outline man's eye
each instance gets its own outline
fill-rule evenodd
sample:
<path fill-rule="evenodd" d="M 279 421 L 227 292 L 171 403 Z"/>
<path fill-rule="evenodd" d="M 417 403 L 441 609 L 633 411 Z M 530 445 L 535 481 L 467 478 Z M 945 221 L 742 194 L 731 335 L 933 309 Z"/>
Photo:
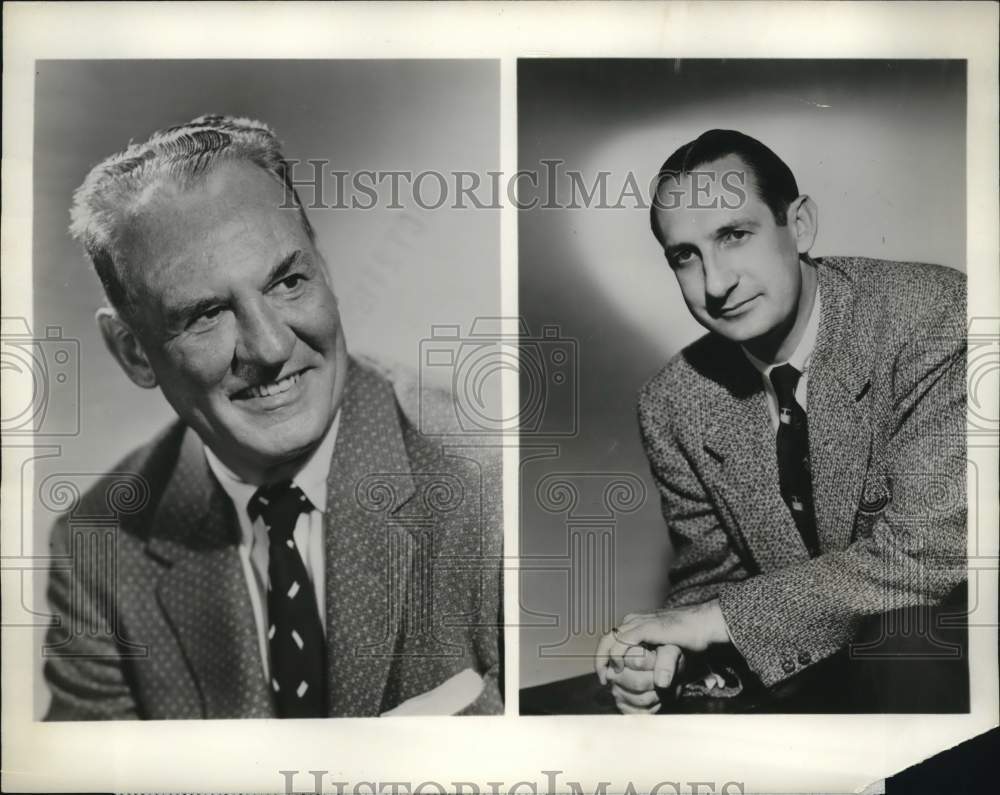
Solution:
<path fill-rule="evenodd" d="M 203 312 L 191 320 L 188 324 L 188 329 L 196 331 L 203 330 L 212 327 L 219 319 L 224 311 L 224 307 L 220 306 L 215 306 Z"/>
<path fill-rule="evenodd" d="M 305 277 L 301 274 L 292 274 L 280 280 L 275 286 L 285 291 L 291 291 L 298 287 L 301 283 L 305 281 Z"/>
<path fill-rule="evenodd" d="M 728 232 L 725 238 L 725 242 L 741 242 L 749 237 L 750 233 L 745 230 L 733 230 Z"/>
<path fill-rule="evenodd" d="M 671 262 L 674 267 L 685 265 L 693 261 L 696 257 L 696 253 L 690 249 L 676 251 L 671 257 Z"/>

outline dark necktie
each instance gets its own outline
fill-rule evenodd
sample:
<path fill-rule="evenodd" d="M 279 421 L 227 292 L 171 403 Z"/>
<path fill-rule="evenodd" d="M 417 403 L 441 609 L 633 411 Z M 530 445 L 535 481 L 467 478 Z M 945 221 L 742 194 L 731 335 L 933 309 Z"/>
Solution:
<path fill-rule="evenodd" d="M 259 488 L 248 505 L 248 512 L 252 520 L 261 517 L 267 527 L 269 536 L 268 589 L 268 637 L 270 656 L 271 685 L 279 718 L 326 717 L 325 678 L 325 640 L 311 582 L 293 536 L 294 527 L 300 514 L 311 512 L 312 506 L 303 492 L 289 481 Z"/>
<path fill-rule="evenodd" d="M 801 373 L 789 363 L 771 369 L 770 378 L 776 392 L 779 411 L 779 423 L 776 442 L 781 494 L 790 511 L 809 553 L 813 557 L 819 554 L 819 547 L 814 508 L 809 458 L 808 430 L 806 413 L 795 399 L 795 392 Z"/>

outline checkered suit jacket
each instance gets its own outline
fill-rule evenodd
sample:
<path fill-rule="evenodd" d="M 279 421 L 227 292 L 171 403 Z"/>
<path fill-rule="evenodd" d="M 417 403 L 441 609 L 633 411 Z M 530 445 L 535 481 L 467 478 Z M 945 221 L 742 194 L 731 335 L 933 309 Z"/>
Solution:
<path fill-rule="evenodd" d="M 329 716 L 375 716 L 471 667 L 484 677 L 484 688 L 465 713 L 501 712 L 498 645 L 502 527 L 499 467 L 485 456 L 451 451 L 421 435 L 402 411 L 389 381 L 351 360 L 329 481 L 326 535 L 326 604 Z M 274 714 L 259 655 L 256 627 L 237 548 L 240 535 L 235 509 L 208 469 L 200 442 L 191 430 L 178 423 L 115 468 L 117 473 L 137 473 L 149 495 L 130 511 L 120 511 L 113 543 L 81 555 L 92 537 L 72 516 L 106 515 L 116 489 L 113 476 L 90 491 L 53 529 L 53 549 L 63 562 L 53 566 L 48 595 L 57 620 L 47 636 L 45 675 L 53 696 L 47 719 L 194 718 L 268 717 Z"/>
<path fill-rule="evenodd" d="M 643 443 L 661 494 L 663 511 L 675 549 L 667 605 L 695 604 L 718 596 L 734 645 L 767 686 L 819 661 L 848 644 L 863 618 L 895 608 L 938 601 L 966 577 L 966 284 L 964 274 L 942 267 L 833 256 L 817 261 L 821 306 L 820 329 L 809 373 L 808 413 L 811 471 L 822 554 L 811 560 L 779 492 L 775 444 L 760 377 L 737 345 L 712 334 L 703 337 L 677 355 L 640 390 L 639 415 Z"/>

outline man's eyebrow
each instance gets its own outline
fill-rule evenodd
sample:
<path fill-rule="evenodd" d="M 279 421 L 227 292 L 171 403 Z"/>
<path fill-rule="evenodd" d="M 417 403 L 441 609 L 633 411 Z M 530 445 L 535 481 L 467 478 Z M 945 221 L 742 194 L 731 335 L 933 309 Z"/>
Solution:
<path fill-rule="evenodd" d="M 715 229 L 712 234 L 712 238 L 717 240 L 738 229 L 757 229 L 761 225 L 758 221 L 749 216 L 740 216 Z M 669 244 L 665 246 L 665 253 L 668 259 L 682 252 L 697 248 L 695 244 L 682 242 L 680 243 Z"/>
<path fill-rule="evenodd" d="M 724 235 L 741 228 L 750 228 L 755 229 L 760 226 L 759 222 L 750 217 L 739 217 L 716 229 L 714 235 L 717 238 L 724 236 Z"/>
<path fill-rule="evenodd" d="M 166 314 L 168 323 L 184 322 L 190 319 L 196 318 L 205 312 L 214 307 L 219 305 L 222 299 L 214 296 L 209 296 L 188 302 L 184 302 L 168 309 Z"/>
<path fill-rule="evenodd" d="M 269 273 L 266 279 L 266 284 L 271 284 L 284 278 L 295 264 L 302 258 L 303 253 L 299 248 L 284 257 Z"/>
<path fill-rule="evenodd" d="M 696 247 L 688 243 L 678 243 L 676 244 L 670 244 L 666 246 L 665 251 L 666 256 L 669 258 L 681 252 L 693 249 Z"/>
<path fill-rule="evenodd" d="M 167 314 L 169 322 L 185 321 L 198 316 L 221 303 L 225 299 L 215 296 L 208 296 L 187 302 L 182 302 L 168 309 Z M 265 283 L 269 285 L 285 277 L 294 265 L 302 258 L 303 252 L 298 249 L 285 256 L 269 273 Z"/>

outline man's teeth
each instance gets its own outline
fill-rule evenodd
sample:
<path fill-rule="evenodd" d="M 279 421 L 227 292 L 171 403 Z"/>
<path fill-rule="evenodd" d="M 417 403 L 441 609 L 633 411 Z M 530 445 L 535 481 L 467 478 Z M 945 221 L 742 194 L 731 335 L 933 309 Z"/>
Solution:
<path fill-rule="evenodd" d="M 279 381 L 247 388 L 248 393 L 251 398 L 264 397 L 276 395 L 284 392 L 291 388 L 300 378 L 300 374 L 296 373 Z"/>

